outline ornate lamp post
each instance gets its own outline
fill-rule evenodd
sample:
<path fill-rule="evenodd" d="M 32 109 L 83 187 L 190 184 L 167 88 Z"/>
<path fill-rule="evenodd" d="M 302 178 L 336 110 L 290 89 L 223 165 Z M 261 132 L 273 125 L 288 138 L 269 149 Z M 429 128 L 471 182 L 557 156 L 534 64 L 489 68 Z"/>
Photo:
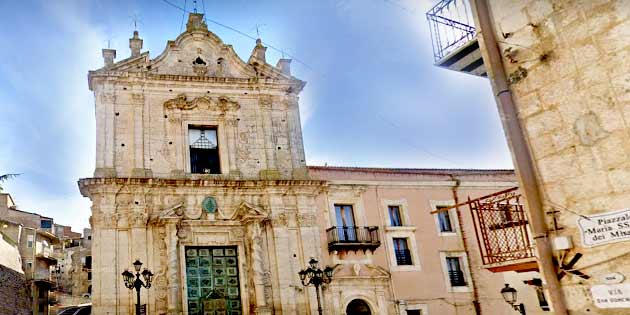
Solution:
<path fill-rule="evenodd" d="M 514 310 L 519 311 L 521 315 L 526 315 L 525 308 L 524 304 L 523 303 L 517 304 L 519 305 L 516 304 L 517 298 L 517 291 L 516 289 L 509 286 L 509 284 L 505 284 L 505 286 L 501 291 L 501 293 L 506 303 L 510 304 L 514 309 Z"/>
<path fill-rule="evenodd" d="M 309 267 L 298 272 L 301 281 L 304 286 L 315 285 L 318 307 L 318 314 L 323 315 L 320 297 L 320 293 L 319 289 L 322 284 L 327 284 L 331 282 L 333 274 L 333 270 L 330 266 L 326 266 L 323 271 L 320 267 L 319 269 L 318 261 L 312 257 L 309 262 Z"/>
<path fill-rule="evenodd" d="M 127 269 L 122 273 L 123 278 L 125 283 L 125 286 L 131 290 L 135 289 L 137 294 L 136 315 L 141 315 L 140 294 L 141 287 L 150 288 L 153 276 L 153 273 L 146 268 L 145 267 L 141 274 L 140 271 L 142 264 L 137 258 L 136 261 L 133 263 L 136 274 L 135 275 Z M 140 275 L 142 275 L 144 282 L 140 279 Z"/>

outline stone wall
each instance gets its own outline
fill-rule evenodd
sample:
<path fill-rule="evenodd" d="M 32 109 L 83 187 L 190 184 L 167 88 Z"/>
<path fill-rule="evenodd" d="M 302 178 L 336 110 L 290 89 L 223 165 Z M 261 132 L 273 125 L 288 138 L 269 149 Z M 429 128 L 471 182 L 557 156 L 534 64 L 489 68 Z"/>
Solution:
<path fill-rule="evenodd" d="M 592 277 L 588 280 L 566 275 L 561 282 L 571 314 L 600 311 L 604 314 L 627 314 L 621 310 L 599 310 L 594 306 L 589 290 L 593 285 L 600 284 L 602 276 L 613 271 L 630 276 L 630 258 L 626 255 L 628 242 L 623 242 L 590 248 L 584 247 L 576 223 L 580 215 L 594 215 L 616 210 L 627 209 L 630 204 L 630 51 L 630 0 L 552 1 L 548 0 L 520 1 L 489 1 L 497 37 L 521 124 L 533 156 L 544 198 L 545 211 L 558 210 L 557 219 L 561 230 L 551 236 L 561 235 L 571 237 L 575 247 L 566 253 L 565 263 L 579 252 L 585 254 L 574 267 Z M 480 43 L 486 59 L 485 44 Z M 496 69 L 488 69 L 491 77 Z"/>
<path fill-rule="evenodd" d="M 15 315 L 27 315 L 32 313 L 32 308 L 30 286 L 23 273 L 18 272 L 13 269 L 0 265 L 0 280 L 2 284 L 0 287 L 0 314 Z"/>

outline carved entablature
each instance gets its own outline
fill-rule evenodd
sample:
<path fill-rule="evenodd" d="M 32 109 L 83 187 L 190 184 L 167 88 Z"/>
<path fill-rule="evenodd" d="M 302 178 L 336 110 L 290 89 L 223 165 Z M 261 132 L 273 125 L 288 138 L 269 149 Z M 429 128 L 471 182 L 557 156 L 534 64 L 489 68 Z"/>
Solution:
<path fill-rule="evenodd" d="M 185 94 L 179 94 L 178 96 L 165 102 L 164 105 L 165 109 L 174 110 L 184 110 L 203 109 L 224 112 L 240 110 L 240 105 L 226 96 L 220 96 L 216 99 L 206 96 L 196 97 L 191 100 L 188 100 Z"/>
<path fill-rule="evenodd" d="M 112 213 L 94 212 L 90 219 L 91 227 L 97 227 L 103 229 L 115 229 L 118 224 L 118 216 L 116 213 Z"/>
<path fill-rule="evenodd" d="M 266 109 L 271 109 L 272 107 L 272 102 L 273 104 L 272 97 L 269 95 L 263 95 L 259 97 L 260 106 L 261 108 Z"/>

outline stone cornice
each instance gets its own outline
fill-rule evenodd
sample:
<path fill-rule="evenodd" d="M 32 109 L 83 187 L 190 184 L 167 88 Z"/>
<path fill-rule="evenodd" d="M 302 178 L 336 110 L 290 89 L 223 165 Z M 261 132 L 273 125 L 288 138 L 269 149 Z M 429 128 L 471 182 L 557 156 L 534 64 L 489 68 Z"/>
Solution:
<path fill-rule="evenodd" d="M 190 82 L 235 84 L 262 86 L 266 88 L 290 88 L 294 89 L 290 92 L 298 94 L 305 86 L 306 82 L 297 79 L 285 80 L 269 78 L 262 79 L 254 77 L 248 78 L 226 77 L 217 77 L 195 76 L 167 74 L 158 74 L 145 71 L 141 72 L 113 71 L 107 71 L 105 68 L 100 70 L 92 71 L 88 71 L 88 81 L 90 90 L 94 90 L 95 79 L 106 79 L 122 80 L 126 79 L 135 80 L 146 80 L 176 82 Z"/>
<path fill-rule="evenodd" d="M 243 180 L 221 179 L 176 179 L 154 178 L 83 178 L 78 181 L 79 188 L 83 196 L 88 196 L 90 189 L 101 186 L 132 185 L 154 188 L 163 187 L 175 187 L 184 188 L 207 187 L 222 188 L 245 189 L 256 189 L 273 188 L 290 187 L 295 188 L 299 187 L 308 188 L 317 188 L 327 186 L 328 182 L 324 180 Z"/>

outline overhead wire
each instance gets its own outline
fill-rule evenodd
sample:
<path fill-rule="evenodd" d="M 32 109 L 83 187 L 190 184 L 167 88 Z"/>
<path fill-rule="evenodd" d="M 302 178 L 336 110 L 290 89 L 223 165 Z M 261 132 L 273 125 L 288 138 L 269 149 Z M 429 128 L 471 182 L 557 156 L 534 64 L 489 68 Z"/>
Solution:
<path fill-rule="evenodd" d="M 406 144 L 411 148 L 421 152 L 438 160 L 446 162 L 454 166 L 458 166 L 462 164 L 434 153 L 421 146 L 409 140 L 399 136 L 400 141 Z M 204 20 L 211 22 L 226 29 L 230 30 L 240 35 L 255 41 L 257 40 L 257 38 L 235 28 L 207 17 L 205 7 L 205 0 L 202 0 L 202 6 L 204 14 Z M 285 55 L 291 58 L 295 61 L 301 64 L 310 70 L 315 72 L 314 68 L 305 62 L 286 52 L 286 50 L 278 48 L 267 42 L 263 42 L 266 46 L 281 54 L 284 58 Z M 183 12 L 183 16 L 187 13 L 193 13 L 186 9 L 186 0 L 185 0 L 184 8 L 168 0 L 161 0 L 165 3 Z M 400 9 L 404 10 L 408 13 L 414 13 L 415 9 L 411 10 L 399 4 L 389 0 L 385 0 L 383 1 Z M 377 113 L 377 117 L 392 127 L 396 130 L 401 129 L 396 124 L 385 118 L 381 114 Z M 183 18 L 182 19 L 182 26 L 183 24 Z"/>
<path fill-rule="evenodd" d="M 269 43 L 264 41 L 264 44 L 269 48 L 277 52 L 290 57 L 293 60 L 301 64 L 310 70 L 315 71 L 313 67 L 308 64 L 300 59 L 290 54 L 286 53 L 286 50 L 281 49 L 274 46 Z M 211 22 L 217 25 L 232 31 L 241 35 L 255 41 L 257 40 L 257 38 L 235 28 L 230 26 L 211 19 L 204 15 L 204 20 Z M 168 0 L 161 0 L 164 2 L 175 8 L 179 9 L 185 13 L 193 13 L 175 4 Z"/>
<path fill-rule="evenodd" d="M 182 13 L 182 16 L 180 26 L 180 33 L 182 32 L 183 28 L 184 21 L 185 17 L 185 13 L 186 1 L 188 0 L 184 0 L 184 13 Z"/>

